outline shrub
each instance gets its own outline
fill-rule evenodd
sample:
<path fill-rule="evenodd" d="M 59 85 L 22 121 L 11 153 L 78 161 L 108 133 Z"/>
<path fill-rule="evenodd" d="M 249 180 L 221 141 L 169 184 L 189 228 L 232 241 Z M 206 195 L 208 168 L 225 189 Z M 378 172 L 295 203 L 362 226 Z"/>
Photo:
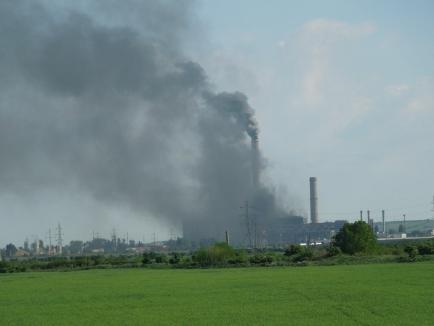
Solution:
<path fill-rule="evenodd" d="M 6 273 L 7 271 L 7 267 L 8 267 L 6 262 L 0 261 L 0 273 Z"/>
<path fill-rule="evenodd" d="M 207 248 L 202 248 L 195 252 L 192 258 L 196 262 L 203 266 L 215 265 L 224 263 L 235 256 L 235 250 L 226 243 L 217 243 Z"/>
<path fill-rule="evenodd" d="M 142 254 L 144 255 L 143 256 L 142 263 L 146 265 L 149 264 L 153 263 L 155 259 L 156 255 L 154 252 L 146 252 Z"/>
<path fill-rule="evenodd" d="M 406 246 L 404 249 L 404 251 L 408 254 L 409 258 L 414 259 L 415 259 L 415 258 L 417 254 L 417 248 L 413 246 Z"/>
<path fill-rule="evenodd" d="M 158 254 L 160 255 L 156 255 L 155 259 L 155 263 L 161 264 L 169 262 L 168 261 L 167 256 L 164 254 Z"/>
<path fill-rule="evenodd" d="M 429 255 L 434 253 L 434 250 L 429 245 L 425 244 L 423 245 L 419 245 L 417 248 L 419 254 L 422 255 Z"/>
<path fill-rule="evenodd" d="M 289 257 L 300 253 L 302 252 L 302 247 L 299 245 L 291 244 L 290 247 L 285 250 L 284 255 Z"/>
<path fill-rule="evenodd" d="M 244 254 L 246 253 L 239 251 L 241 252 L 236 252 L 234 256 L 228 259 L 228 263 L 234 265 L 241 265 L 245 264 L 248 260 L 246 255 Z"/>
<path fill-rule="evenodd" d="M 377 243 L 376 238 L 371 227 L 366 223 L 362 221 L 357 221 L 353 223 L 346 223 L 339 232 L 335 235 L 334 240 L 334 245 L 340 248 L 341 252 L 353 255 L 357 253 L 363 253 L 367 254 L 375 251 L 377 247 Z"/>
<path fill-rule="evenodd" d="M 330 244 L 327 248 L 326 250 L 327 254 L 328 257 L 332 257 L 340 255 L 342 253 L 341 249 L 333 244 Z"/>
<path fill-rule="evenodd" d="M 271 264 L 273 261 L 273 257 L 270 255 L 259 254 L 255 254 L 249 258 L 249 262 L 252 264 L 264 265 Z"/>
<path fill-rule="evenodd" d="M 311 248 L 309 247 L 302 247 L 301 251 L 297 254 L 293 256 L 292 260 L 294 261 L 292 262 L 300 262 L 308 260 L 311 260 L 313 257 L 313 252 Z"/>
<path fill-rule="evenodd" d="M 180 255 L 177 253 L 173 253 L 170 258 L 169 260 L 169 264 L 173 264 L 171 265 L 178 264 L 180 261 Z"/>

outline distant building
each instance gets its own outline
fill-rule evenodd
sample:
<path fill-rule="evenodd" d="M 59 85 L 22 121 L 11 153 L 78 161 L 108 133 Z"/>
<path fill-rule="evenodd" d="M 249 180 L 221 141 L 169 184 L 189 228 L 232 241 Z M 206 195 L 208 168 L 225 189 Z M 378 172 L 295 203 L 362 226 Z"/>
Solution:
<path fill-rule="evenodd" d="M 311 223 L 305 224 L 302 216 L 287 216 L 289 217 L 272 220 L 269 227 L 269 232 L 268 243 L 271 244 L 303 243 L 311 243 L 329 241 L 342 227 L 347 221 L 343 220 L 337 220 L 333 222 Z"/>
<path fill-rule="evenodd" d="M 248 231 L 247 229 L 241 234 L 232 234 L 231 239 L 233 244 L 251 247 L 262 247 L 267 246 L 284 245 L 290 243 L 306 243 L 325 242 L 330 241 L 333 236 L 338 232 L 347 221 L 345 220 L 337 220 L 333 222 L 313 223 L 306 223 L 306 219 L 301 216 L 286 215 L 286 216 L 267 220 L 265 224 L 259 225 L 256 228 L 254 224 Z M 190 222 L 183 225 L 184 229 L 183 231 L 185 240 L 194 241 L 204 245 L 213 241 L 223 241 L 224 232 L 212 238 L 211 233 L 202 233 L 203 237 L 201 239 L 199 231 L 203 229 L 199 222 L 194 223 Z"/>

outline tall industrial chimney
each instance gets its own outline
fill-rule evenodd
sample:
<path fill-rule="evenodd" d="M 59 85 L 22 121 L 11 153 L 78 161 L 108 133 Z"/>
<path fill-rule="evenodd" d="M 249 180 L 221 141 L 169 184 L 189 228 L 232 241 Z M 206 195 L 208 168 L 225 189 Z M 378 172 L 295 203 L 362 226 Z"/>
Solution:
<path fill-rule="evenodd" d="M 386 230 L 385 217 L 385 210 L 382 210 L 382 230 L 383 234 L 386 234 Z"/>
<path fill-rule="evenodd" d="M 259 169 L 260 171 L 259 162 L 259 158 L 258 139 L 258 135 L 256 134 L 251 137 L 251 139 L 252 167 L 252 184 L 254 189 L 258 189 L 259 179 Z"/>
<path fill-rule="evenodd" d="M 316 177 L 310 177 L 309 182 L 310 180 L 310 205 L 311 219 L 311 223 L 318 223 L 318 202 L 317 185 L 317 181 Z"/>

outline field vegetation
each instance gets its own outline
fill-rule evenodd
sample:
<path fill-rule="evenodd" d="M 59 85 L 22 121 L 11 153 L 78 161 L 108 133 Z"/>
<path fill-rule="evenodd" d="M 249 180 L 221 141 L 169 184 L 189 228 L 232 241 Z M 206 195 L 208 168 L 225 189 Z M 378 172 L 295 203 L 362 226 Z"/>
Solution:
<path fill-rule="evenodd" d="M 0 275 L 0 317 L 2 325 L 431 325 L 434 318 L 434 283 L 431 278 L 434 273 L 434 262 L 409 264 L 375 264 L 340 266 L 311 266 L 300 268 L 277 267 L 273 268 L 165 269 L 117 269 L 43 273 L 39 272 Z"/>

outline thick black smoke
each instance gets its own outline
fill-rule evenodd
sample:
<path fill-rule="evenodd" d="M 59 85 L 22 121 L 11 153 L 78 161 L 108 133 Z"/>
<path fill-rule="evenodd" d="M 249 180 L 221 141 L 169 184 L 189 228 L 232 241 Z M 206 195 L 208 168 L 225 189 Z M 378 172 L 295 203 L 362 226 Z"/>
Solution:
<path fill-rule="evenodd" d="M 247 199 L 259 196 L 266 203 L 257 202 L 268 209 L 274 206 L 272 197 L 265 189 L 253 189 L 250 137 L 257 137 L 257 124 L 246 96 L 240 93 L 214 93 L 202 68 L 182 55 L 182 40 L 189 34 L 191 5 L 189 1 L 159 2 L 155 1 L 85 2 L 86 6 L 61 5 L 57 2 L 27 1 L 0 1 L 0 193 L 36 192 L 43 188 L 53 189 L 75 187 L 102 202 L 126 204 L 136 210 L 160 218 L 176 221 L 207 219 L 204 229 L 197 227 L 197 233 L 213 237 L 224 228 L 241 229 L 238 207 Z"/>

